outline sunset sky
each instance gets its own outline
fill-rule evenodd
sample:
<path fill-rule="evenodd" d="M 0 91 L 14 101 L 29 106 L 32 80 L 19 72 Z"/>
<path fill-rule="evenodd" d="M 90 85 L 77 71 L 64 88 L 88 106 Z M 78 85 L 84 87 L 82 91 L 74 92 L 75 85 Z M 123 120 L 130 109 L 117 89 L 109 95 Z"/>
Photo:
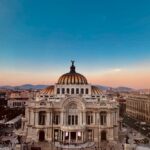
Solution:
<path fill-rule="evenodd" d="M 18 85 L 30 83 L 31 84 L 49 84 L 56 83 L 61 74 L 68 72 L 71 64 L 69 60 L 75 60 L 77 71 L 87 77 L 89 83 L 97 84 L 116 87 L 119 86 L 126 86 L 134 88 L 150 88 L 150 8 L 149 10 L 150 1 L 146 0 L 106 0 L 104 1 L 98 0 L 34 0 L 0 0 L 0 85 Z"/>

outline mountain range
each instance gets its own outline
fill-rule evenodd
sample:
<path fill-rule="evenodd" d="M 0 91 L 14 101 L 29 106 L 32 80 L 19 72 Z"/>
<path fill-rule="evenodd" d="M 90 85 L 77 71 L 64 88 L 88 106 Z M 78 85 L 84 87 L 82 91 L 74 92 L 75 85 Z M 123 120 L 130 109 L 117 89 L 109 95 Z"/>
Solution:
<path fill-rule="evenodd" d="M 26 84 L 23 85 L 17 86 L 8 86 L 10 85 L 4 86 L 0 86 L 0 89 L 16 90 L 30 90 L 28 89 L 38 90 L 46 88 L 46 87 L 50 85 L 41 85 L 43 84 L 38 85 Z M 112 89 L 113 91 L 124 92 L 130 92 L 134 90 L 134 89 L 127 87 L 119 87 L 115 88 L 107 86 L 100 85 L 96 85 L 99 89 L 103 90 L 107 90 Z"/>

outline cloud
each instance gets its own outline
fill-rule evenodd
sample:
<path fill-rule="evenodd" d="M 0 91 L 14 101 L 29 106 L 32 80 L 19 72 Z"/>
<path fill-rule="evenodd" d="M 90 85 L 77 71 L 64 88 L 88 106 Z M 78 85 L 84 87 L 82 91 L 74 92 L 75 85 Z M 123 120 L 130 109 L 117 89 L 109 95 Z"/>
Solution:
<path fill-rule="evenodd" d="M 118 68 L 117 68 L 112 71 L 119 72 L 122 70 Z"/>

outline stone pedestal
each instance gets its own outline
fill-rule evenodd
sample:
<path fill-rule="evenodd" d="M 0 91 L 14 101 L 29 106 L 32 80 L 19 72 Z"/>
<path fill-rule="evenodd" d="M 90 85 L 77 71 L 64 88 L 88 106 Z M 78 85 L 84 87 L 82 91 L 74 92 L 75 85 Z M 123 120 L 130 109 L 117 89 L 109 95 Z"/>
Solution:
<path fill-rule="evenodd" d="M 128 144 L 124 144 L 124 146 L 125 150 L 135 150 L 135 145 Z"/>
<path fill-rule="evenodd" d="M 16 150 L 21 150 L 21 145 L 20 144 L 16 144 L 15 149 Z"/>

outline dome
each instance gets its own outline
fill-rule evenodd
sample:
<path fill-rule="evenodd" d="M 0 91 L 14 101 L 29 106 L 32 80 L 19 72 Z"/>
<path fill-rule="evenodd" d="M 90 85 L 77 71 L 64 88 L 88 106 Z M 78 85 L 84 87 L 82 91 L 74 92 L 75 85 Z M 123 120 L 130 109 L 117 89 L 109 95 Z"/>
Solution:
<path fill-rule="evenodd" d="M 41 90 L 40 94 L 45 95 L 54 95 L 54 86 L 48 86 L 48 87 L 42 90 Z"/>
<path fill-rule="evenodd" d="M 86 84 L 88 84 L 87 79 L 82 75 L 76 72 L 74 64 L 74 61 L 72 61 L 72 66 L 70 68 L 70 72 L 65 74 L 60 77 L 57 84 L 63 84 L 61 85 L 68 84 L 83 84 L 81 85 Z"/>
<path fill-rule="evenodd" d="M 101 90 L 97 87 L 96 86 L 92 86 L 91 88 L 92 92 L 91 90 L 92 95 L 102 95 L 103 94 L 102 90 Z"/>

